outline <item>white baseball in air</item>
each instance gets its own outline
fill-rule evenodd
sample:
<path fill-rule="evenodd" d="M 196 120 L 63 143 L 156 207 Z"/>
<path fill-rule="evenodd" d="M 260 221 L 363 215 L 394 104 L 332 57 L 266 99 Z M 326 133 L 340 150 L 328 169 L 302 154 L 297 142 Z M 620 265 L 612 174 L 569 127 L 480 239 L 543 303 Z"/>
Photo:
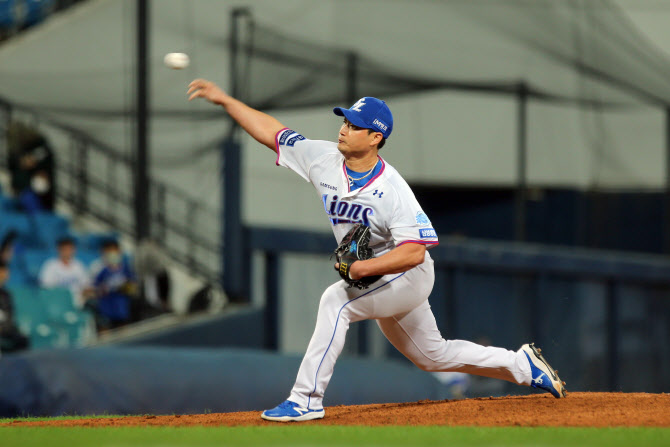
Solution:
<path fill-rule="evenodd" d="M 188 67 L 190 60 L 188 55 L 184 53 L 167 53 L 164 58 L 164 62 L 167 67 L 174 69 L 182 69 Z"/>

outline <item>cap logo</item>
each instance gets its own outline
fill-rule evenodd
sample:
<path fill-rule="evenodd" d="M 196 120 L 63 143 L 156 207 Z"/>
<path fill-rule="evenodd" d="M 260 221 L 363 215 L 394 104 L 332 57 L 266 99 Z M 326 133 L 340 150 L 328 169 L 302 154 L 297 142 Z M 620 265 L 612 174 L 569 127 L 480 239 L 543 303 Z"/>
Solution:
<path fill-rule="evenodd" d="M 362 112 L 361 107 L 365 105 L 364 98 L 360 98 L 350 109 L 358 112 Z"/>
<path fill-rule="evenodd" d="M 378 119 L 375 119 L 372 124 L 378 127 L 379 128 L 384 132 L 388 130 L 388 126 L 382 122 Z"/>

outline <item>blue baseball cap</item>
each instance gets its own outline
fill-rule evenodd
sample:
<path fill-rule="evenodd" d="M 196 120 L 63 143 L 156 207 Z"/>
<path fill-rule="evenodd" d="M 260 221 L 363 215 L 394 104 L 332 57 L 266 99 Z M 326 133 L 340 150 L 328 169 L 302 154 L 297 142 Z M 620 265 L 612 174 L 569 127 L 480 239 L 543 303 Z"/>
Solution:
<path fill-rule="evenodd" d="M 347 109 L 340 107 L 334 107 L 333 112 L 339 116 L 343 116 L 351 123 L 359 127 L 373 130 L 382 133 L 384 138 L 388 138 L 392 132 L 393 124 L 393 118 L 390 110 L 384 101 L 378 99 L 373 97 L 363 97 L 356 102 L 351 108 Z"/>

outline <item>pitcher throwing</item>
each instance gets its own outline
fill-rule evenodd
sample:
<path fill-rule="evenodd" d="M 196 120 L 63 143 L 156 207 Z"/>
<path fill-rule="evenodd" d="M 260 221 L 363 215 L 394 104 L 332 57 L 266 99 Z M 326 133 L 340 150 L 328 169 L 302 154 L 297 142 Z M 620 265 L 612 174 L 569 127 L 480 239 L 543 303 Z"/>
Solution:
<path fill-rule="evenodd" d="M 289 168 L 315 187 L 338 244 L 357 223 L 369 228 L 369 245 L 374 257 L 335 265 L 343 278 L 326 289 L 320 301 L 315 329 L 288 399 L 276 407 L 262 412 L 262 419 L 274 421 L 305 421 L 324 417 L 323 398 L 337 359 L 341 352 L 350 323 L 374 318 L 387 339 L 419 368 L 428 371 L 457 371 L 500 379 L 548 391 L 557 398 L 566 397 L 565 385 L 533 344 L 525 344 L 516 352 L 494 347 L 485 347 L 467 341 L 442 339 L 428 301 L 434 282 L 434 266 L 428 250 L 438 244 L 437 234 L 408 185 L 398 172 L 378 155 L 393 130 L 393 116 L 385 102 L 372 97 L 363 97 L 348 109 L 335 107 L 334 114 L 344 118 L 336 142 L 310 140 L 283 125 L 273 117 L 250 107 L 230 96 L 209 80 L 196 79 L 188 87 L 189 100 L 200 97 L 221 106 L 248 134 L 277 153 L 276 164 Z M 362 287 L 351 287 L 358 279 L 371 277 Z"/>

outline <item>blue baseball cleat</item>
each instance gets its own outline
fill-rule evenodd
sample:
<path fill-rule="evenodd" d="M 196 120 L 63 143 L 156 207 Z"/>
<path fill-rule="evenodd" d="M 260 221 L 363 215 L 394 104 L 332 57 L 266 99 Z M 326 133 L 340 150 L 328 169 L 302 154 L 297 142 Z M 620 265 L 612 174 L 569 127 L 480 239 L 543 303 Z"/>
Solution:
<path fill-rule="evenodd" d="M 261 414 L 261 418 L 266 420 L 282 422 L 299 421 L 305 421 L 323 418 L 325 414 L 324 409 L 316 410 L 312 410 L 299 406 L 297 403 L 287 400 L 272 409 L 266 410 Z"/>
<path fill-rule="evenodd" d="M 532 377 L 531 386 L 549 392 L 556 398 L 563 398 L 567 397 L 567 392 L 565 388 L 565 382 L 562 382 L 557 373 L 548 363 L 541 354 L 541 349 L 537 348 L 532 344 L 524 344 L 520 349 L 526 356 L 530 364 Z"/>

